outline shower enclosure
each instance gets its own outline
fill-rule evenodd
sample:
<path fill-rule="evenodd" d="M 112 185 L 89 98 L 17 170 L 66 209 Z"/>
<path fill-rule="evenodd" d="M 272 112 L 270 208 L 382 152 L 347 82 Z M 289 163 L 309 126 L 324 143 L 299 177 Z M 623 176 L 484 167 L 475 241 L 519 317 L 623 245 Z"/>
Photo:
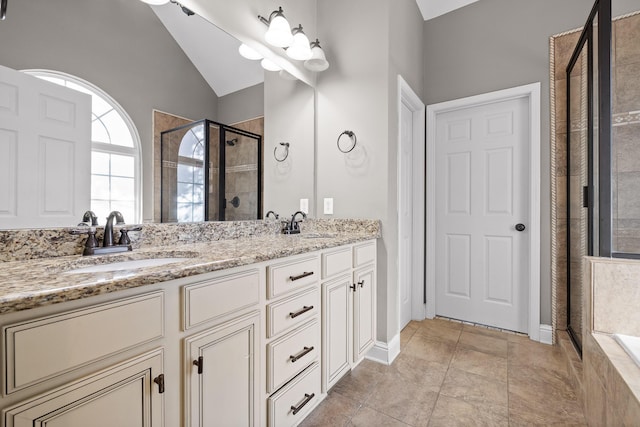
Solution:
<path fill-rule="evenodd" d="M 582 300 L 584 256 L 640 258 L 640 113 L 640 86 L 637 82 L 640 63 L 640 42 L 639 38 L 640 14 L 633 14 L 611 21 L 611 0 L 599 0 L 595 3 L 566 70 L 567 76 L 567 219 L 567 329 L 579 352 L 582 347 Z"/>
<path fill-rule="evenodd" d="M 161 139 L 161 222 L 188 222 L 214 220 L 253 220 L 261 218 L 262 206 L 262 136 L 209 120 L 202 120 L 162 132 Z"/>

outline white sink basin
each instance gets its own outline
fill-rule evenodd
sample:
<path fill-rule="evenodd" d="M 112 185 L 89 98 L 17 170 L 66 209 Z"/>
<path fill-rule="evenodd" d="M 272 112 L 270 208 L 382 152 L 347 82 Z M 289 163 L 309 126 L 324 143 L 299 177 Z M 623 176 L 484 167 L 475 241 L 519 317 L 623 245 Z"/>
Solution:
<path fill-rule="evenodd" d="M 71 270 L 64 272 L 67 274 L 95 273 L 104 272 L 110 272 L 143 268 L 160 266 L 168 264 L 180 262 L 185 260 L 185 258 L 154 258 L 150 259 L 131 260 L 102 264 L 88 266 Z"/>

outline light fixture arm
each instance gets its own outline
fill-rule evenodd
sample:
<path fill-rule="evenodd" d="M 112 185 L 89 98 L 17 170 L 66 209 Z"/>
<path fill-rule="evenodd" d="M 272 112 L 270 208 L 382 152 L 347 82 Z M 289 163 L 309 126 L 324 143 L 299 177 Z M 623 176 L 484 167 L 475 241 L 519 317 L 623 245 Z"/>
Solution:
<path fill-rule="evenodd" d="M 284 13 L 282 8 L 280 5 L 279 9 L 274 11 L 270 14 L 268 19 L 260 15 L 258 15 L 258 19 L 264 24 L 269 27 L 271 21 L 275 16 L 279 15 L 284 16 Z"/>

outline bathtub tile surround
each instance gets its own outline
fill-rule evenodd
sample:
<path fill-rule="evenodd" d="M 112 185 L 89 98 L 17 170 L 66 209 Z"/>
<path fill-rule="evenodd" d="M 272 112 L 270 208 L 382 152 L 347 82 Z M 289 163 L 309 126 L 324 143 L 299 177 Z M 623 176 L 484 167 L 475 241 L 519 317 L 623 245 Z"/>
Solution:
<path fill-rule="evenodd" d="M 636 425 L 640 419 L 640 368 L 614 339 L 612 334 L 619 333 L 640 337 L 640 317 L 638 311 L 640 296 L 637 280 L 640 275 L 640 261 L 635 260 L 600 258 L 587 258 L 585 272 L 585 290 L 583 300 L 584 321 L 583 376 L 582 383 L 583 387 L 585 416 L 590 425 L 605 426 L 629 426 Z"/>
<path fill-rule="evenodd" d="M 561 352 L 557 347 L 529 341 L 528 337 L 440 319 L 433 319 L 420 322 L 412 321 L 401 332 L 401 353 L 390 366 L 364 362 L 345 377 L 329 392 L 328 397 L 302 422 L 301 427 L 352 425 L 382 426 L 457 426 L 480 425 L 499 426 L 518 425 L 563 425 L 582 426 L 586 425 L 578 399 L 569 382 Z"/>
<path fill-rule="evenodd" d="M 70 235 L 66 229 L 0 231 L 0 245 L 4 248 L 0 253 L 0 282 L 2 286 L 0 294 L 0 314 L 78 299 L 234 267 L 256 263 L 372 239 L 380 238 L 380 222 L 375 220 L 331 220 L 329 224 L 323 224 L 324 220 L 306 220 L 302 235 L 288 236 L 280 234 L 280 221 L 219 222 L 180 224 L 146 224 L 141 232 L 131 234 L 134 252 L 92 257 L 81 257 L 83 236 Z M 164 267 L 152 267 L 141 269 L 86 274 L 63 274 L 63 272 L 86 266 L 124 260 L 158 258 L 184 258 L 184 260 Z M 329 235 L 318 238 L 305 238 L 308 229 L 318 229 L 330 231 Z"/>

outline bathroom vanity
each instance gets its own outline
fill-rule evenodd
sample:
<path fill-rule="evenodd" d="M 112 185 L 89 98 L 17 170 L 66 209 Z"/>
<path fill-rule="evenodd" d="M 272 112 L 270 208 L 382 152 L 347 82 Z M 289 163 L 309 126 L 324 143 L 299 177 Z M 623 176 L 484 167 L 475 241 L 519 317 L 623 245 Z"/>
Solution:
<path fill-rule="evenodd" d="M 339 378 L 360 362 L 375 342 L 376 302 L 376 234 L 347 232 L 338 234 L 303 234 L 296 236 L 266 236 L 162 247 L 143 248 L 128 254 L 94 258 L 66 257 L 2 263 L 0 305 L 2 335 L 2 426 L 30 426 L 34 423 L 70 426 L 212 426 L 295 426 L 326 397 L 326 392 Z M 104 272 L 83 272 L 90 263 L 103 264 Z M 165 260 L 162 265 L 126 263 L 157 259 Z"/>

